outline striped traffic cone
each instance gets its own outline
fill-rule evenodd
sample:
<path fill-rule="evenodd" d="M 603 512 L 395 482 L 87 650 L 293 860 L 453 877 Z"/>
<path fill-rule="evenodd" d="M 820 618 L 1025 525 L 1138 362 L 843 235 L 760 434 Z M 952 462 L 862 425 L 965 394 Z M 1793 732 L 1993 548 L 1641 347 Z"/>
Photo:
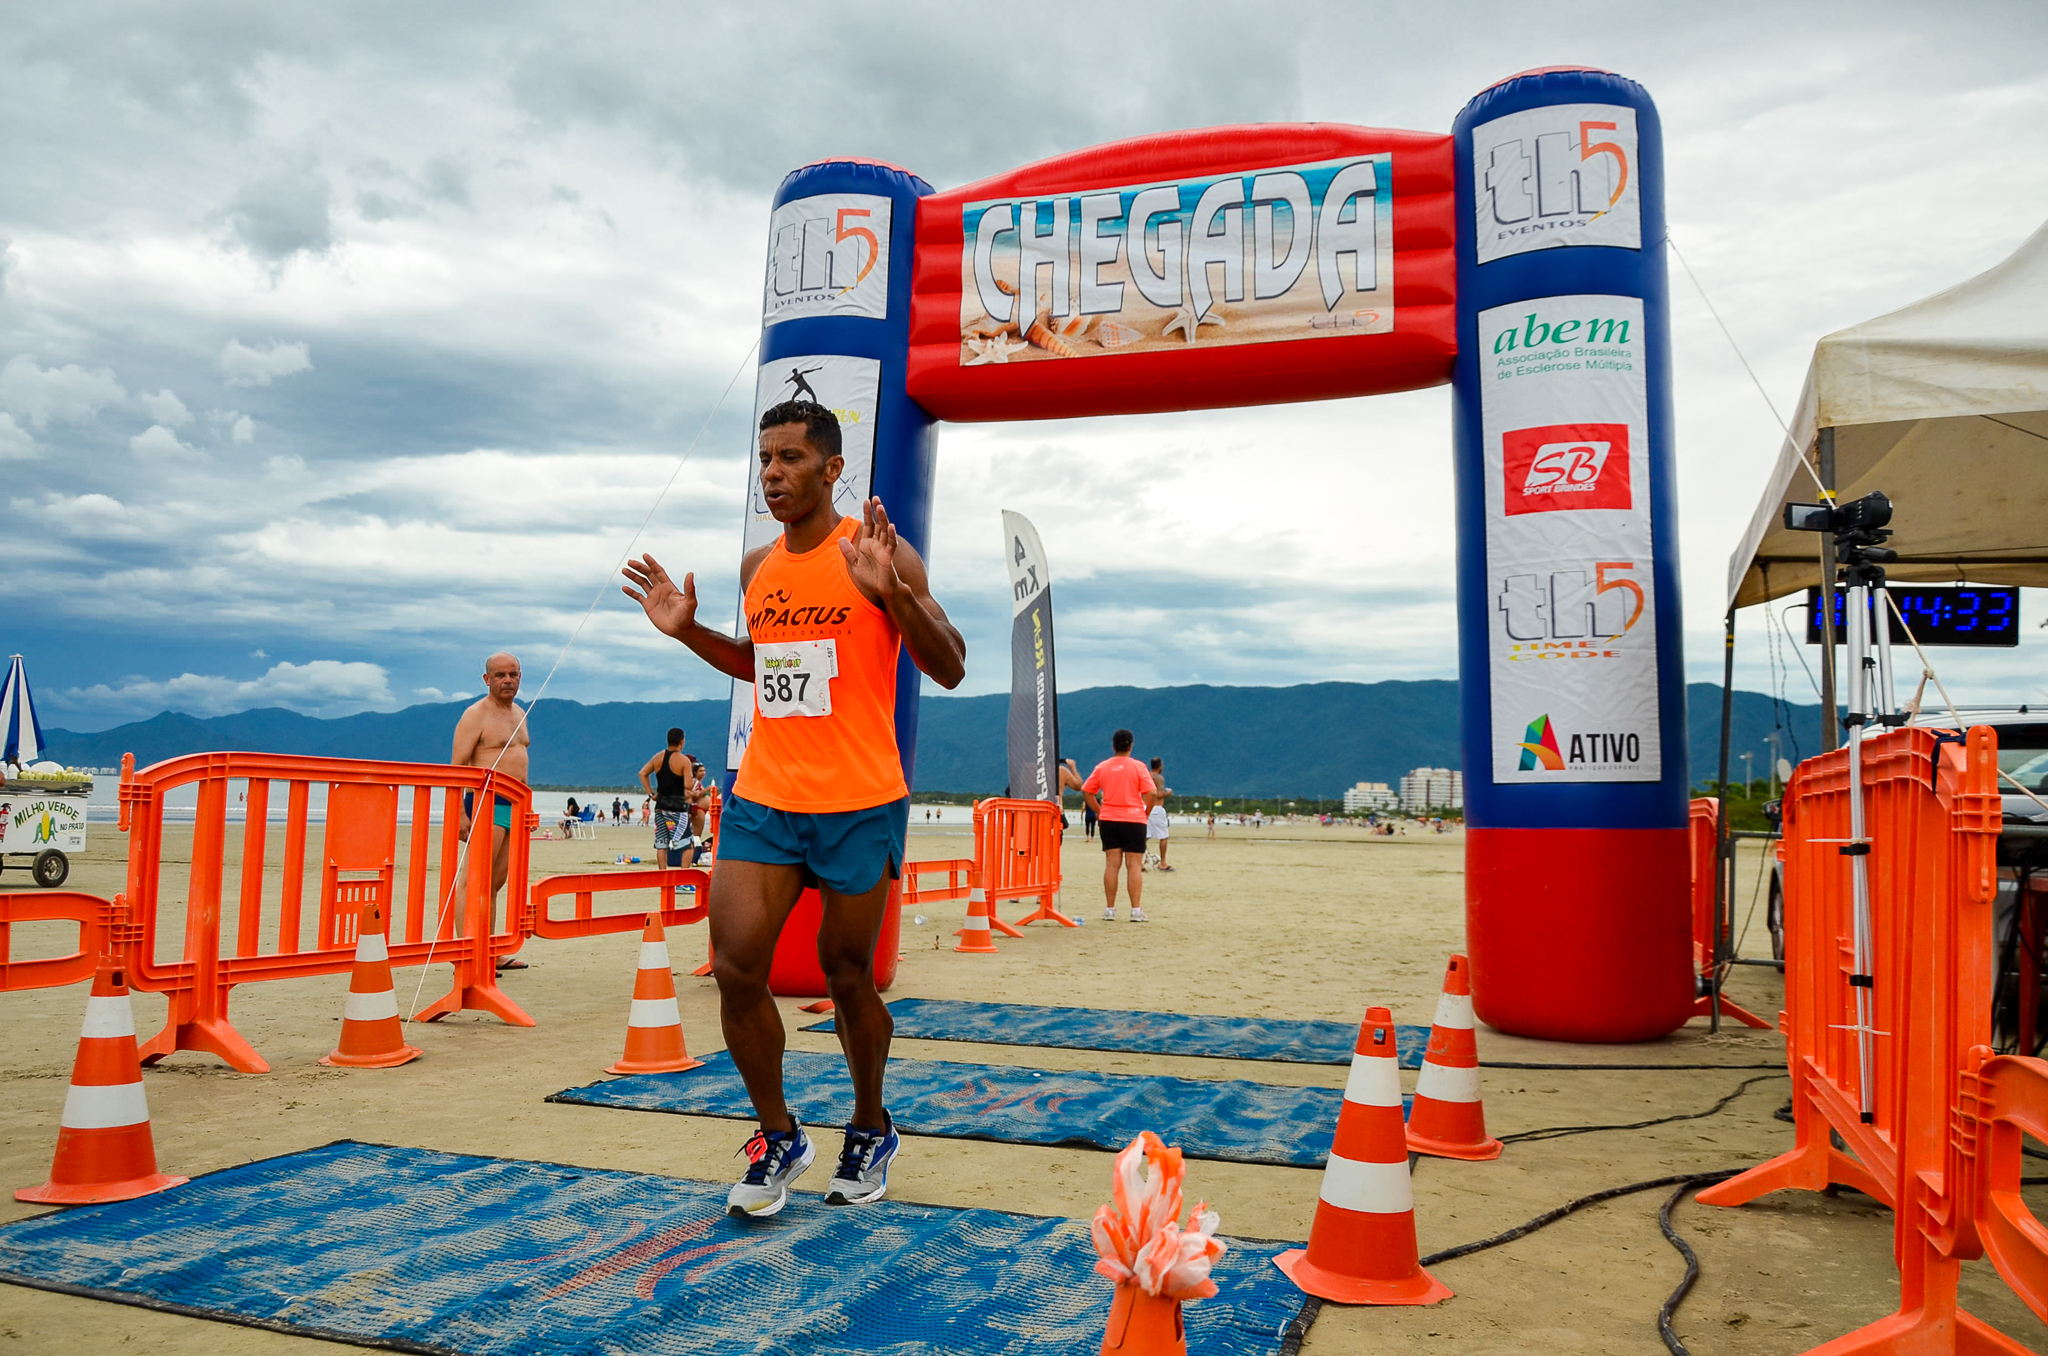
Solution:
<path fill-rule="evenodd" d="M 143 1082 L 141 1078 L 132 1007 L 122 968 L 104 962 L 95 973 L 61 1122 L 50 1179 L 41 1186 L 16 1190 L 17 1201 L 68 1205 L 126 1200 L 165 1190 L 189 1179 L 158 1172 Z"/>
<path fill-rule="evenodd" d="M 365 903 L 360 911 L 358 943 L 337 1048 L 319 1061 L 323 1065 L 362 1068 L 392 1068 L 420 1057 L 423 1051 L 405 1042 L 390 967 L 383 908 L 375 901 Z"/>
<path fill-rule="evenodd" d="M 1419 1266 L 1410 1172 L 1402 1125 L 1402 1103 L 1394 1023 L 1388 1008 L 1372 1007 L 1361 1026 L 1307 1249 L 1288 1250 L 1272 1260 L 1302 1291 L 1331 1301 L 1354 1304 L 1432 1304 L 1453 1294 Z"/>
<path fill-rule="evenodd" d="M 1502 1142 L 1487 1135 L 1480 1092 L 1468 958 L 1456 953 L 1450 959 L 1407 1126 L 1407 1146 L 1412 1153 L 1472 1161 L 1494 1159 L 1502 1153 Z"/>
<path fill-rule="evenodd" d="M 970 889 L 967 913 L 963 928 L 955 931 L 960 940 L 955 950 L 962 953 L 999 954 L 992 940 L 990 924 L 990 909 L 979 870 L 969 870 Z"/>
<path fill-rule="evenodd" d="M 643 933 L 627 1030 L 624 1055 L 604 1072 L 620 1075 L 681 1071 L 701 1066 L 687 1052 L 667 946 L 665 927 L 658 912 L 650 912 Z"/>

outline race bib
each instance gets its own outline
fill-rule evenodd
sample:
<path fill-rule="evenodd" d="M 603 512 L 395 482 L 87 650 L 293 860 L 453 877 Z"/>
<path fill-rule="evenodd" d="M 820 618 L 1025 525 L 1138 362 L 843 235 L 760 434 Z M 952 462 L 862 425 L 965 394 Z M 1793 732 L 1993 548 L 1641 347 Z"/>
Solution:
<path fill-rule="evenodd" d="M 837 676 L 836 639 L 824 639 L 811 641 L 755 644 L 755 687 L 758 710 L 763 718 L 776 719 L 796 716 L 817 717 L 831 714 L 831 680 Z"/>

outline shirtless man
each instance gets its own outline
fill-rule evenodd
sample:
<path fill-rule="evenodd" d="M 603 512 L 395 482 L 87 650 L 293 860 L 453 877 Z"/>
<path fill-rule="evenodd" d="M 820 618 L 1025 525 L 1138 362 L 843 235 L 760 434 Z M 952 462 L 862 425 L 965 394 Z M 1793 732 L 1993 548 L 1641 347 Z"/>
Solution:
<path fill-rule="evenodd" d="M 487 658 L 483 676 L 487 694 L 468 708 L 460 718 L 454 732 L 451 764 L 485 768 L 523 781 L 528 778 L 530 735 L 522 710 L 514 703 L 523 678 L 518 658 L 501 651 Z M 513 803 L 495 795 L 491 818 L 493 827 L 493 906 L 508 877 Z M 465 791 L 461 829 L 462 842 L 468 843 L 474 813 L 473 794 Z M 465 851 L 458 869 L 454 900 L 463 899 L 469 857 Z M 498 970 L 527 968 L 526 963 L 509 954 L 499 959 Z"/>
<path fill-rule="evenodd" d="M 765 411 L 759 424 L 758 489 L 783 534 L 748 553 L 740 564 L 747 630 L 735 638 L 701 625 L 693 574 L 676 581 L 649 555 L 626 565 L 624 590 L 653 623 L 719 672 L 754 685 L 753 731 L 722 813 L 708 910 L 723 1034 L 759 1119 L 744 1177 L 728 1194 L 729 1213 L 759 1219 L 785 1208 L 791 1182 L 812 1164 L 817 1150 L 783 1095 L 784 1027 L 767 981 L 778 938 L 806 885 L 817 885 L 823 910 L 816 943 L 855 1097 L 826 1204 L 855 1205 L 880 1200 L 900 1138 L 882 1101 L 893 1022 L 875 987 L 874 952 L 893 881 L 903 874 L 909 799 L 893 722 L 901 653 L 945 689 L 957 688 L 964 675 L 965 643 L 930 592 L 925 563 L 891 525 L 881 499 L 868 499 L 858 519 L 840 514 L 832 499 L 845 463 L 834 413 L 809 401 L 789 401 Z"/>

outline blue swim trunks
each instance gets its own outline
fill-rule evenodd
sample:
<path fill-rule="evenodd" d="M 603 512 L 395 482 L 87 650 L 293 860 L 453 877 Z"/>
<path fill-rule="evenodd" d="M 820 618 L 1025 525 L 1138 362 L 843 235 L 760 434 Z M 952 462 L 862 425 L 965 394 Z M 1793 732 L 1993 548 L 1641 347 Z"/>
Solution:
<path fill-rule="evenodd" d="M 494 794 L 493 823 L 498 827 L 510 829 L 512 825 L 512 803 L 508 799 Z M 465 817 L 473 817 L 474 793 L 465 790 L 463 797 L 463 810 Z"/>
<path fill-rule="evenodd" d="M 884 878 L 900 879 L 907 831 L 908 797 L 861 810 L 826 813 L 791 812 L 767 807 L 735 795 L 729 798 L 720 816 L 717 859 L 803 866 L 805 885 L 820 884 L 844 896 L 865 893 Z"/>

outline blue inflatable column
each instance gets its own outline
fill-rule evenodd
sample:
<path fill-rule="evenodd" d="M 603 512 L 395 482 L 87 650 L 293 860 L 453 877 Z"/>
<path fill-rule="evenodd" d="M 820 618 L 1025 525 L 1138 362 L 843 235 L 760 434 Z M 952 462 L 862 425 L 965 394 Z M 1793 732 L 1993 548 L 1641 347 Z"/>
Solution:
<path fill-rule="evenodd" d="M 764 289 L 763 330 L 751 431 L 768 408 L 789 398 L 811 399 L 835 411 L 840 420 L 845 466 L 834 496 L 842 512 L 858 517 L 865 497 L 878 495 L 898 533 L 922 554 L 929 553 L 935 441 L 933 419 L 905 393 L 917 203 L 933 190 L 920 177 L 870 161 L 827 161 L 797 169 L 784 180 L 774 199 Z M 807 890 L 783 931 L 769 976 L 772 990 L 785 995 L 822 995 L 826 990 L 815 952 L 821 909 L 815 891 Z M 906 653 L 899 663 L 895 712 L 897 742 L 906 781 L 913 783 L 920 675 Z M 753 723 L 753 687 L 735 683 L 728 735 L 726 788 L 729 793 Z M 773 540 L 781 531 L 758 494 L 758 465 L 749 457 L 743 552 Z M 898 909 L 886 908 L 874 966 L 879 987 L 888 988 L 896 969 Z"/>
<path fill-rule="evenodd" d="M 1576 68 L 1528 72 L 1483 91 L 1453 125 L 1460 220 L 1454 434 L 1459 536 L 1459 623 L 1469 942 L 1476 1014 L 1501 1031 L 1558 1040 L 1623 1041 L 1655 1038 L 1685 1023 L 1693 1007 L 1687 831 L 1688 780 L 1674 476 L 1662 148 L 1656 108 L 1640 85 L 1608 73 Z"/>

